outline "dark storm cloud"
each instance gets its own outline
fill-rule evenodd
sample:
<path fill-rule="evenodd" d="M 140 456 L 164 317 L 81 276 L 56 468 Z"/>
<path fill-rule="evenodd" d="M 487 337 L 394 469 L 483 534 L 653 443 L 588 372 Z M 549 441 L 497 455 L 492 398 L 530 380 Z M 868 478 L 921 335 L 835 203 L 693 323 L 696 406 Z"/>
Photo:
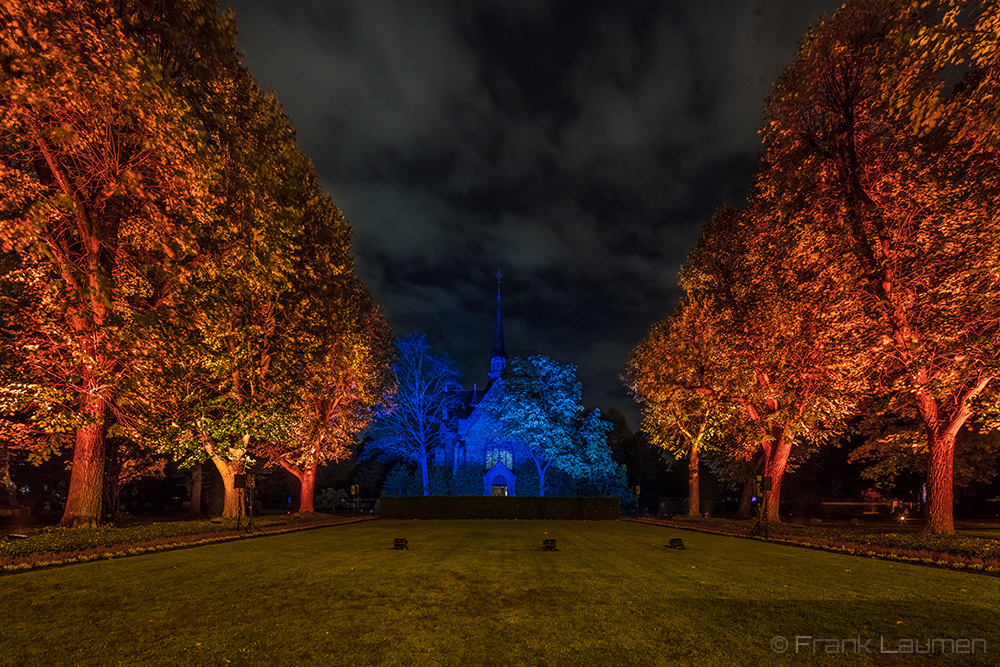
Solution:
<path fill-rule="evenodd" d="M 617 380 L 628 354 L 652 322 L 670 312 L 678 298 L 677 273 L 711 211 L 728 200 L 738 205 L 747 197 L 758 150 L 764 100 L 812 18 L 839 5 L 834 1 L 612 2 L 325 0 L 272 2 L 241 0 L 234 2 L 245 61 L 265 89 L 274 89 L 298 128 L 300 145 L 313 159 L 326 187 L 353 223 L 358 271 L 384 306 L 399 335 L 418 329 L 459 361 L 469 383 L 484 383 L 491 341 L 497 267 L 504 271 L 504 323 L 509 354 L 546 354 L 579 366 L 588 405 L 629 408 Z"/>

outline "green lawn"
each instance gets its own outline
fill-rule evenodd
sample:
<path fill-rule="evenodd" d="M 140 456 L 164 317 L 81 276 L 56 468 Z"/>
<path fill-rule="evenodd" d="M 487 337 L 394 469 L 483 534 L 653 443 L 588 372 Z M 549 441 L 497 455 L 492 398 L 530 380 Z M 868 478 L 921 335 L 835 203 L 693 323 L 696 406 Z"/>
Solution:
<path fill-rule="evenodd" d="M 0 576 L 0 664 L 5 665 L 429 665 L 845 665 L 1000 664 L 1000 578 L 855 557 L 741 539 L 624 522 L 387 521 L 383 520 L 197 548 Z M 886 650 L 906 639 L 982 639 L 975 656 L 928 656 L 881 653 L 880 639 Z M 795 636 L 856 642 L 811 644 L 795 654 Z M 770 648 L 773 637 L 787 637 L 791 648 L 780 656 Z M 664 547 L 671 537 L 682 537 L 688 549 L 675 552 Z M 409 539 L 409 551 L 391 550 L 395 536 Z M 540 551 L 543 538 L 556 538 L 558 552 Z M 835 646 L 847 654 L 823 655 Z"/>

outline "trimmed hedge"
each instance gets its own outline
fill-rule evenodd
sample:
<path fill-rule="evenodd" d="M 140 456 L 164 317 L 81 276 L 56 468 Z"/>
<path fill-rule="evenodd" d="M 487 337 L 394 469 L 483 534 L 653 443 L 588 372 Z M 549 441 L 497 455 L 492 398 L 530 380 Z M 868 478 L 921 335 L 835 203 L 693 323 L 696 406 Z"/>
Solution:
<path fill-rule="evenodd" d="M 619 516 L 618 498 L 549 497 L 434 496 L 419 497 L 381 497 L 379 515 L 383 519 L 490 519 L 553 520 L 617 520 Z"/>

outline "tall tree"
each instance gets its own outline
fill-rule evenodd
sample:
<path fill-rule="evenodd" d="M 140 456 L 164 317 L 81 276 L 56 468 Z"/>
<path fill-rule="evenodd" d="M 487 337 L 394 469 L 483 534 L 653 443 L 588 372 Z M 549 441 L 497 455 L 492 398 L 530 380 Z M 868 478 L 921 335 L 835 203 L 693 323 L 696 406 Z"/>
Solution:
<path fill-rule="evenodd" d="M 186 287 L 182 317 L 162 331 L 164 338 L 177 352 L 170 376 L 162 384 L 173 397 L 163 403 L 173 406 L 183 434 L 167 445 L 182 454 L 209 458 L 220 472 L 225 488 L 224 516 L 233 517 L 240 513 L 243 493 L 234 486 L 235 477 L 255 462 L 254 449 L 259 443 L 287 441 L 299 420 L 304 391 L 302 372 L 321 351 L 315 329 L 327 286 L 317 276 L 332 282 L 350 276 L 349 225 L 319 187 L 311 163 L 296 147 L 294 129 L 275 98 L 262 92 L 246 69 L 234 63 L 219 73 L 201 111 L 203 125 L 210 134 L 219 162 L 217 223 L 201 240 L 199 258 Z"/>
<path fill-rule="evenodd" d="M 415 332 L 396 342 L 396 357 L 393 367 L 397 391 L 387 412 L 375 422 L 371 440 L 365 451 L 369 457 L 375 454 L 403 459 L 416 464 L 420 472 L 423 495 L 429 495 L 429 458 L 434 450 L 446 442 L 449 420 L 457 413 L 460 403 L 461 378 L 457 365 L 446 355 L 434 356 L 424 335 Z"/>
<path fill-rule="evenodd" d="M 300 481 L 300 512 L 312 512 L 317 471 L 321 464 L 348 458 L 356 435 L 369 425 L 393 388 L 392 360 L 393 340 L 390 326 L 362 283 L 351 274 L 331 281 L 326 287 L 324 298 L 317 298 L 313 308 L 320 307 L 319 321 L 305 332 L 317 349 L 307 357 L 301 367 L 302 401 L 299 407 L 299 420 L 292 429 L 292 440 L 283 442 L 268 443 L 264 451 Z"/>
<path fill-rule="evenodd" d="M 696 391 L 707 398 L 740 406 L 745 419 L 734 422 L 742 429 L 749 425 L 753 435 L 725 440 L 742 448 L 729 454 L 747 459 L 754 458 L 759 447 L 763 454 L 763 473 L 771 482 L 763 494 L 768 521 L 779 521 L 781 483 L 795 445 L 833 438 L 851 412 L 864 378 L 856 373 L 851 343 L 855 334 L 849 325 L 831 326 L 825 317 L 831 303 L 826 297 L 833 276 L 817 267 L 801 267 L 787 262 L 785 222 L 780 213 L 758 198 L 746 211 L 723 207 L 710 219 L 682 271 L 681 282 L 690 299 L 699 304 L 698 326 L 710 327 L 712 372 L 701 377 L 710 383 Z"/>
<path fill-rule="evenodd" d="M 700 454 L 705 448 L 713 445 L 733 411 L 733 404 L 709 389 L 720 371 L 714 367 L 712 317 L 699 301 L 689 299 L 682 302 L 671 316 L 654 325 L 639 346 L 633 351 L 624 380 L 635 398 L 642 404 L 643 430 L 649 434 L 652 443 L 669 451 L 678 458 L 685 457 L 688 465 L 689 515 L 700 516 L 700 489 L 699 478 Z"/>
<path fill-rule="evenodd" d="M 953 534 L 953 469 L 956 434 L 978 413 L 998 377 L 998 313 L 1000 309 L 1000 233 L 996 224 L 1000 187 L 996 158 L 1000 130 L 996 124 L 1000 11 L 996 3 L 935 0 L 913 3 L 900 0 L 857 0 L 811 28 L 798 53 L 777 84 L 768 107 L 762 194 L 786 212 L 798 233 L 787 238 L 802 265 L 822 265 L 840 275 L 829 297 L 841 305 L 829 311 L 828 318 L 847 320 L 868 334 L 866 366 L 884 391 L 909 396 L 921 418 L 928 443 L 927 481 L 930 495 L 924 530 L 933 534 Z"/>
<path fill-rule="evenodd" d="M 34 423 L 44 433 L 74 432 L 73 467 L 63 526 L 92 526 L 100 520 L 105 433 L 123 376 L 127 376 L 149 320 L 169 311 L 185 259 L 194 252 L 199 231 L 210 219 L 211 160 L 207 160 L 201 135 L 176 85 L 175 75 L 186 75 L 188 86 L 200 85 L 192 65 L 197 59 L 200 72 L 213 60 L 218 44 L 233 43 L 231 24 L 218 18 L 214 2 L 190 2 L 161 14 L 155 6 L 116 4 L 99 0 L 40 0 L 36 2 L 6 2 L 0 8 L 0 152 L 0 248 L 18 253 L 24 262 L 14 278 L 28 283 L 37 307 L 19 314 L 17 346 L 27 381 L 8 388 L 14 409 L 30 412 Z M 216 35 L 212 43 L 195 41 L 167 72 L 158 47 L 190 39 L 173 32 L 169 17 L 200 15 L 205 33 Z M 155 19 L 145 24 L 147 41 L 137 39 L 132 20 L 139 11 Z"/>

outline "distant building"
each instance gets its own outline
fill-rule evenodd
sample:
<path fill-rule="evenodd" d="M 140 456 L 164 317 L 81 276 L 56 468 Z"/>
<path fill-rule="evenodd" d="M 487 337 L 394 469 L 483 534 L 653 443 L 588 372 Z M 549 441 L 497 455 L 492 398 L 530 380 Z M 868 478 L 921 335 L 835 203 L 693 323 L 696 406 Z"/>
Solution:
<path fill-rule="evenodd" d="M 461 392 L 462 405 L 455 424 L 456 438 L 448 445 L 440 447 L 434 452 L 434 463 L 449 466 L 455 471 L 462 465 L 481 466 L 483 471 L 483 496 L 514 496 L 516 481 L 515 470 L 529 458 L 519 442 L 498 439 L 499 428 L 486 412 L 479 409 L 482 402 L 501 386 L 495 381 L 503 376 L 508 360 L 504 342 L 501 307 L 501 287 L 502 273 L 497 272 L 497 305 L 493 344 L 490 362 L 489 383 L 482 392 L 477 387 Z"/>

